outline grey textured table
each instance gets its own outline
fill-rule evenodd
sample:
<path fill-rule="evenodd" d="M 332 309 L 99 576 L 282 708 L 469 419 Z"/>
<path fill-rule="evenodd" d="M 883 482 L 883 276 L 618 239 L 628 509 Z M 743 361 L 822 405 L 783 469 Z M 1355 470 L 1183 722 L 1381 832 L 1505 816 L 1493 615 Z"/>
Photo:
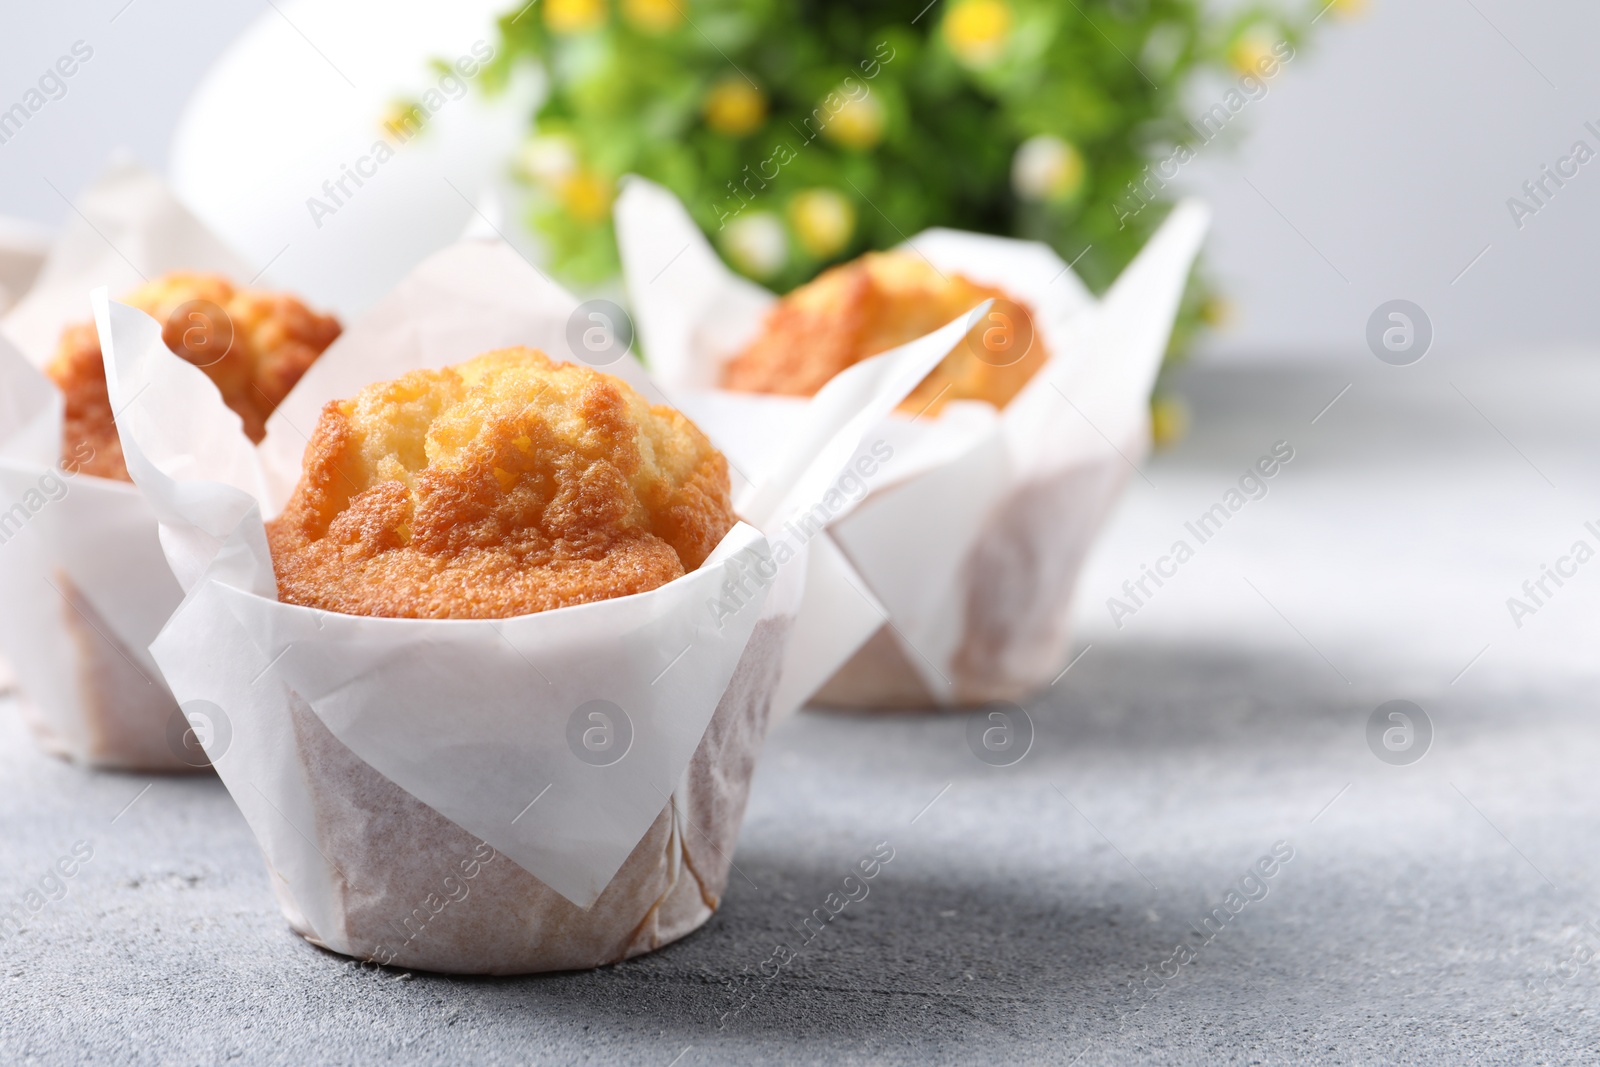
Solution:
<path fill-rule="evenodd" d="M 1505 602 L 1600 520 L 1594 457 L 1600 368 L 1577 356 L 1471 363 L 1437 352 L 1413 368 L 1385 368 L 1366 356 L 1295 370 L 1190 372 L 1183 383 L 1196 412 L 1192 436 L 1136 477 L 1087 573 L 1080 604 L 1082 658 L 1030 707 L 1038 737 L 1020 764 L 996 769 L 973 758 L 960 716 L 802 714 L 774 731 L 757 779 L 724 907 L 702 931 L 656 955 L 593 973 L 474 981 L 361 969 L 299 941 L 280 919 L 252 840 L 218 782 L 86 773 L 35 753 L 11 707 L 0 708 L 0 897 L 18 898 L 81 839 L 94 853 L 23 933 L 0 941 L 7 992 L 0 1004 L 0 1061 L 53 1063 L 459 1063 L 1030 1062 L 1575 1062 L 1600 1053 L 1596 1016 L 1600 907 L 1600 748 L 1594 666 L 1600 563 L 1585 564 L 1517 628 Z M 1118 628 L 1105 605 L 1279 439 L 1295 457 Z M 1435 734 L 1421 762 L 1391 767 L 1368 749 L 1367 720 L 1379 703 L 1403 697 L 1424 708 Z M 839 886 L 848 863 L 881 841 L 895 853 L 868 893 L 801 949 L 800 921 Z M 1245 885 L 1254 899 L 1229 913 L 1227 893 L 1273 848 L 1293 858 Z M 774 978 L 755 977 L 780 941 L 800 951 Z"/>

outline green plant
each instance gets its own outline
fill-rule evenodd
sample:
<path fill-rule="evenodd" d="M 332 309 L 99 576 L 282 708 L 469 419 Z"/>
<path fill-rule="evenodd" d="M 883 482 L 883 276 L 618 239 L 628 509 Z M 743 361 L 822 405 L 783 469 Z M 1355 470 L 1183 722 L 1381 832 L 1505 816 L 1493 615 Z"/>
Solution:
<path fill-rule="evenodd" d="M 1149 201 L 1127 199 L 1148 165 L 1198 140 L 1184 108 L 1196 79 L 1212 72 L 1222 93 L 1277 45 L 1297 47 L 1320 7 L 1354 7 L 1356 0 L 1295 0 L 1298 14 L 1258 3 L 1218 13 L 1208 0 L 795 0 L 540 0 L 499 20 L 503 43 L 490 82 L 531 61 L 547 72 L 549 88 L 517 167 L 536 192 L 531 223 L 548 245 L 556 273 L 580 285 L 601 282 L 618 271 L 609 208 L 618 178 L 636 172 L 670 187 L 735 268 L 781 291 L 803 282 L 828 265 L 935 225 L 1039 239 L 1052 245 L 1096 291 L 1107 286 L 1158 225 L 1170 203 L 1167 192 L 1145 181 Z M 1175 336 L 1181 344 L 1204 314 L 1210 290 L 1194 285 Z"/>

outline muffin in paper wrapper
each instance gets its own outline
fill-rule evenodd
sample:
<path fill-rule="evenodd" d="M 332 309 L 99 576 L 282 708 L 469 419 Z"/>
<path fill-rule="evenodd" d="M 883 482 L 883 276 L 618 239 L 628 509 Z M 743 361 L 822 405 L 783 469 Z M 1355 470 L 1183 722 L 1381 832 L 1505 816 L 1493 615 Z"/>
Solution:
<path fill-rule="evenodd" d="M 95 293 L 96 315 L 128 468 L 161 521 L 161 544 L 187 595 L 150 650 L 261 845 L 284 914 L 312 942 L 364 960 L 435 971 L 503 974 L 599 966 L 655 949 L 704 924 L 722 896 L 755 762 L 773 709 L 821 684 L 832 661 L 790 657 L 789 638 L 803 593 L 815 584 L 809 541 L 796 537 L 785 520 L 830 493 L 864 435 L 955 345 L 965 330 L 962 321 L 843 374 L 805 408 L 765 478 L 736 486 L 739 521 L 700 568 L 650 592 L 499 620 L 398 619 L 345 615 L 279 602 L 262 520 L 283 506 L 298 479 L 305 441 L 324 402 L 416 369 L 452 365 L 488 350 L 521 343 L 575 363 L 587 354 L 568 343 L 578 303 L 499 243 L 465 241 L 434 255 L 343 336 L 274 415 L 260 449 L 251 448 L 200 372 L 164 349 L 154 320 Z M 633 359 L 608 357 L 597 369 L 622 377 L 655 403 L 663 397 Z M 699 425 L 719 445 L 717 423 Z"/>
<path fill-rule="evenodd" d="M 997 700 L 1023 701 L 1055 678 L 1070 659 L 1072 598 L 1082 563 L 1119 493 L 1149 449 L 1148 401 L 1186 281 L 1209 219 L 1201 203 L 1182 202 L 1101 301 L 1097 301 L 1058 256 L 1043 244 L 941 229 L 926 230 L 902 246 L 941 271 L 1003 290 L 1028 307 L 1049 359 L 1002 411 L 981 401 L 951 400 L 937 416 L 892 415 L 869 433 L 892 451 L 857 508 L 828 520 L 827 533 L 871 597 L 857 600 L 854 626 L 870 635 L 815 695 L 818 702 L 852 708 L 966 706 Z M 641 338 L 659 383 L 691 416 L 712 409 L 733 420 L 781 427 L 804 407 L 803 399 L 720 390 L 722 369 L 758 332 L 777 297 L 728 270 L 671 192 L 633 177 L 620 196 L 615 216 L 625 275 Z"/>
<path fill-rule="evenodd" d="M 89 290 L 102 285 L 120 293 L 171 269 L 216 272 L 242 281 L 255 274 L 182 206 L 156 177 L 131 162 L 115 162 L 81 197 L 65 228 L 31 277 L 19 265 L 15 277 L 29 277 L 30 287 L 0 321 L 0 607 L 0 652 L 15 672 L 20 706 L 43 748 L 76 761 L 101 767 L 158 771 L 189 771 L 206 763 L 147 649 L 183 595 L 159 547 L 156 518 L 140 491 L 129 483 L 76 472 L 62 457 L 63 397 L 43 371 L 65 326 L 92 319 Z"/>

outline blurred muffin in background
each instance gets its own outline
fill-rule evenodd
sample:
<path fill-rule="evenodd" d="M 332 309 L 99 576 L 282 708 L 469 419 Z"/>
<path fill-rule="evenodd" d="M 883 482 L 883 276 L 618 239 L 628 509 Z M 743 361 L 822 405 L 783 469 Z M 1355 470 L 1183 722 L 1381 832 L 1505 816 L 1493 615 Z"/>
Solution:
<path fill-rule="evenodd" d="M 999 289 L 978 284 L 958 274 L 945 275 L 916 253 L 871 253 L 828 270 L 779 301 L 769 313 L 761 333 L 723 367 L 722 385 L 730 390 L 812 396 L 834 376 L 855 363 L 930 333 L 993 298 L 995 305 L 975 321 L 970 333 L 899 406 L 904 413 L 936 415 L 952 399 L 982 400 L 1003 408 L 1050 358 L 1027 309 Z"/>
<path fill-rule="evenodd" d="M 162 322 L 164 341 L 173 352 L 206 371 L 228 406 L 240 417 L 245 433 L 257 444 L 264 438 L 267 419 L 311 365 L 339 335 L 342 327 L 334 317 L 313 312 L 294 296 L 238 287 L 217 275 L 173 272 L 142 286 L 120 299 Z M 62 459 L 82 473 L 129 481 L 107 393 L 99 338 L 93 321 L 66 327 L 46 371 L 66 396 Z"/>

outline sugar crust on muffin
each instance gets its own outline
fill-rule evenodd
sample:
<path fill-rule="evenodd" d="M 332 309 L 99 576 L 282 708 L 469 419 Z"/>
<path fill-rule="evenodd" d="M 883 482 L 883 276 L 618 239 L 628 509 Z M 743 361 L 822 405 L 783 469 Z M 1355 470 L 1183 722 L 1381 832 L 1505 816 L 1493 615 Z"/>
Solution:
<path fill-rule="evenodd" d="M 349 614 L 419 618 L 504 618 L 648 591 L 699 567 L 735 522 L 726 459 L 686 417 L 669 407 L 650 404 L 624 381 L 585 367 L 553 361 L 537 349 L 515 348 L 492 351 L 452 368 L 414 372 L 326 405 L 305 454 L 302 478 L 283 514 L 267 525 L 281 601 Z"/>
<path fill-rule="evenodd" d="M 942 274 L 919 255 L 901 252 L 871 253 L 828 270 L 779 301 L 770 312 L 759 335 L 723 367 L 722 386 L 732 390 L 810 396 L 846 367 L 936 330 L 988 299 L 1008 300 L 1008 313 L 1029 317 L 1027 322 L 1009 324 L 1033 339 L 1025 354 L 1013 360 L 976 354 L 992 322 L 977 323 L 964 342 L 953 349 L 900 405 L 902 412 L 935 414 L 951 399 L 978 399 L 1003 408 L 1049 358 L 1043 340 L 1035 335 L 1029 312 L 1000 289 L 978 284 L 959 274 Z"/>
<path fill-rule="evenodd" d="M 141 309 L 163 324 L 163 340 L 172 351 L 200 363 L 228 405 L 241 419 L 246 434 L 257 444 L 264 438 L 266 421 L 299 379 L 342 331 L 336 318 L 314 312 L 291 295 L 237 287 L 218 275 L 174 271 L 142 286 L 123 297 L 122 302 Z M 65 395 L 63 458 L 86 474 L 129 481 L 108 395 L 98 334 L 93 321 L 66 327 L 46 371 Z M 223 310 L 226 324 L 174 315 L 183 305 L 200 300 Z M 185 333 L 200 328 L 207 333 L 193 336 L 213 345 L 232 343 L 217 359 L 202 357 L 203 346 L 185 345 Z M 91 458 L 82 460 L 86 447 L 92 450 Z"/>

